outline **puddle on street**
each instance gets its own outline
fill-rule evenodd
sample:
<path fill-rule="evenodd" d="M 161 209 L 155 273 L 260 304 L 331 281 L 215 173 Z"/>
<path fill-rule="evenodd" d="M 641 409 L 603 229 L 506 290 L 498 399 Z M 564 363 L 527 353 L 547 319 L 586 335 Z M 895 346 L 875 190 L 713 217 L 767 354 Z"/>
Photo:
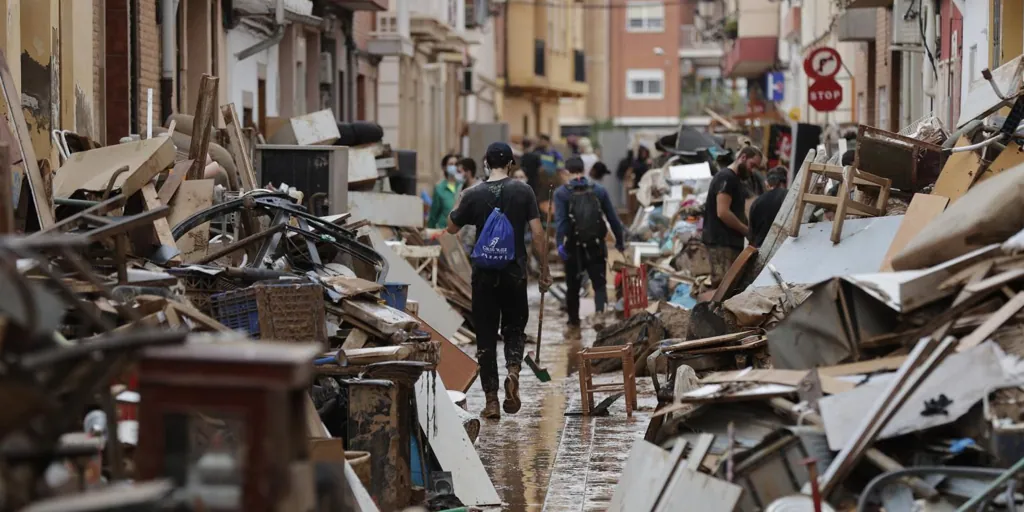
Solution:
<path fill-rule="evenodd" d="M 542 384 L 524 362 L 520 382 L 522 409 L 515 415 L 503 414 L 500 421 L 482 420 L 476 449 L 504 503 L 503 510 L 526 511 L 601 510 L 607 507 L 634 440 L 642 437 L 648 421 L 647 417 L 655 405 L 649 378 L 638 378 L 637 385 L 641 411 L 634 411 L 633 419 L 627 421 L 622 398 L 615 402 L 606 417 L 565 416 L 565 411 L 580 411 L 579 386 L 575 353 L 583 346 L 590 346 L 595 335 L 592 329 L 584 327 L 581 339 L 567 339 L 564 333 L 567 315 L 559 309 L 558 301 L 550 297 L 545 298 L 544 329 L 540 362 L 550 373 L 552 380 Z M 484 405 L 484 396 L 478 380 L 468 392 L 467 405 L 470 412 L 477 415 Z M 540 293 L 534 286 L 530 289 L 531 316 L 527 331 L 531 338 L 536 335 Z M 505 374 L 503 349 L 498 347 L 499 373 L 503 383 Z M 595 380 L 621 380 L 621 372 L 595 376 Z M 586 316 L 588 306 L 592 311 L 592 302 L 584 299 L 581 314 Z M 464 349 L 473 356 L 476 347 L 465 345 Z"/>

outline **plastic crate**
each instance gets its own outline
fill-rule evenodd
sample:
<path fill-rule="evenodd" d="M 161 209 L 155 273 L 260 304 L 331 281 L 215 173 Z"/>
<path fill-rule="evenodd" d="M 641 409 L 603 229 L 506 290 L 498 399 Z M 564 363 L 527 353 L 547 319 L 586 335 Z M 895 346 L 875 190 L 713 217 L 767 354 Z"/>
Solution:
<path fill-rule="evenodd" d="M 244 289 L 213 295 L 210 299 L 214 317 L 229 328 L 248 332 L 254 338 L 277 341 L 314 342 L 327 342 L 323 288 L 318 283 L 294 283 L 257 284 Z"/>
<path fill-rule="evenodd" d="M 211 296 L 220 293 L 238 289 L 238 286 L 218 276 L 212 276 L 198 272 L 194 272 L 180 277 L 180 280 L 183 284 L 185 288 L 185 294 L 194 307 L 205 314 L 212 315 Z"/>

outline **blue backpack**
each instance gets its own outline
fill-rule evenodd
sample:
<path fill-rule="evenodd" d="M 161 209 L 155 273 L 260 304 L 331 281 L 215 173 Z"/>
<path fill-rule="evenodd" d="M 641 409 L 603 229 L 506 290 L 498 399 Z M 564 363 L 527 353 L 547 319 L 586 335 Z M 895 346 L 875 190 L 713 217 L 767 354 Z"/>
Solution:
<path fill-rule="evenodd" d="M 472 261 L 477 267 L 487 269 L 502 269 L 515 259 L 515 233 L 510 221 L 498 206 L 495 206 L 489 215 L 481 232 L 477 234 L 477 239 L 470 257 Z M 496 193 L 498 199 L 500 200 L 501 187 Z"/>

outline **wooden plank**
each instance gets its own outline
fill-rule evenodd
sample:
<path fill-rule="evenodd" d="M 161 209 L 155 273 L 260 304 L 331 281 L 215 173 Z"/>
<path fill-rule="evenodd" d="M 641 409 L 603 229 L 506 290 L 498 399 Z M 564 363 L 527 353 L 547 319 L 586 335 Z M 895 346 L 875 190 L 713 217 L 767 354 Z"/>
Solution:
<path fill-rule="evenodd" d="M 159 190 L 158 196 L 162 204 L 170 204 L 171 200 L 177 192 L 189 169 L 193 164 L 193 160 L 185 160 L 176 163 Z"/>
<path fill-rule="evenodd" d="M 9 157 L 11 148 L 9 144 L 5 142 L 0 142 L 0 234 L 13 234 L 15 230 L 15 221 L 14 214 L 15 206 L 13 200 L 13 177 Z"/>
<path fill-rule="evenodd" d="M 964 195 L 974 182 L 976 174 L 982 163 L 981 158 L 977 152 L 971 151 L 950 154 L 937 180 L 933 191 L 934 195 L 948 197 L 950 205 Z M 966 136 L 962 136 L 956 143 L 956 147 L 962 147 L 972 144 Z"/>
<path fill-rule="evenodd" d="M 479 376 L 479 364 L 471 357 L 446 338 L 435 331 L 425 322 L 416 317 L 421 323 L 421 328 L 431 334 L 432 341 L 439 341 L 441 345 L 437 371 L 446 389 L 466 393 Z"/>
<path fill-rule="evenodd" d="M 245 138 L 242 132 L 242 128 L 233 103 L 221 106 L 221 113 L 226 126 L 228 137 L 228 148 L 234 161 L 239 175 L 239 182 L 245 191 L 250 191 L 258 188 L 250 151 L 245 142 Z"/>
<path fill-rule="evenodd" d="M 155 231 L 157 239 L 160 245 L 168 246 L 174 248 L 178 248 L 174 239 L 168 222 L 166 217 L 161 217 L 153 222 L 153 228 Z M 155 187 L 152 183 L 148 183 L 139 190 L 142 195 L 144 206 L 147 211 L 151 211 L 162 206 L 159 201 Z M 169 259 L 168 263 L 172 266 L 176 266 L 181 264 L 181 256 L 180 253 Z"/>
<path fill-rule="evenodd" d="M 215 183 L 212 179 L 203 179 L 201 180 L 191 180 L 181 183 L 179 190 L 168 205 L 171 209 L 167 222 L 169 226 L 173 226 L 197 212 L 212 206 Z M 176 245 L 181 252 L 182 259 L 188 263 L 194 263 L 200 261 L 208 254 L 210 234 L 210 223 L 205 223 L 188 232 L 183 237 L 176 241 Z"/>
<path fill-rule="evenodd" d="M 732 264 L 713 295 L 712 302 L 720 302 L 731 296 L 731 292 L 736 288 L 737 281 L 741 278 L 746 269 L 754 259 L 758 253 L 757 248 L 747 245 Z"/>
<path fill-rule="evenodd" d="M 704 512 L 732 512 L 736 507 L 743 492 L 743 488 L 735 484 L 695 471 L 685 468 L 680 468 L 666 485 L 663 496 L 653 511 L 658 512 L 669 512 L 683 509 L 690 510 L 698 510 Z"/>
<path fill-rule="evenodd" d="M 369 335 L 364 331 L 357 328 L 353 328 L 344 342 L 342 346 L 342 350 L 349 350 L 362 348 L 369 339 Z"/>
<path fill-rule="evenodd" d="M 890 371 L 897 370 L 903 363 L 906 359 L 906 356 L 893 356 L 883 358 L 838 365 L 822 367 L 818 369 L 820 377 L 825 376 L 836 377 L 872 373 L 880 371 Z"/>
<path fill-rule="evenodd" d="M 354 297 L 364 294 L 377 292 L 385 287 L 381 284 L 356 277 L 338 276 L 322 278 L 324 285 L 332 287 L 334 291 L 342 295 L 342 297 Z"/>
<path fill-rule="evenodd" d="M 63 198 L 71 197 L 77 190 L 85 190 L 93 192 L 102 192 L 106 190 L 114 176 L 113 188 L 121 190 L 126 197 L 133 195 L 158 174 L 174 164 L 175 148 L 172 140 L 168 137 L 157 137 L 150 139 L 113 145 L 74 154 L 58 169 L 53 186 L 55 196 Z M 128 167 L 128 171 L 118 173 L 121 167 Z"/>
<path fill-rule="evenodd" d="M 783 384 L 797 387 L 809 371 L 805 370 L 755 369 L 748 368 L 744 370 L 712 373 L 701 379 L 701 384 L 737 382 L 750 382 Z M 838 394 L 854 389 L 856 384 L 825 375 L 819 375 L 823 391 L 828 394 Z"/>
<path fill-rule="evenodd" d="M 454 404 L 445 390 L 444 384 L 437 372 L 425 372 L 416 383 L 416 408 L 420 427 L 427 437 L 428 442 L 442 469 L 452 473 L 455 494 L 464 505 L 481 507 L 500 504 L 501 500 L 464 427 Z"/>
<path fill-rule="evenodd" d="M 1024 306 L 1024 291 L 1017 294 L 994 313 L 989 316 L 983 323 L 967 336 L 961 339 L 960 343 L 957 350 L 962 351 L 974 347 L 986 340 L 998 329 L 1021 310 Z"/>
<path fill-rule="evenodd" d="M 884 257 L 880 270 L 884 272 L 893 272 L 892 263 L 893 257 L 904 249 L 915 236 L 919 233 L 944 210 L 949 202 L 949 198 L 943 196 L 917 193 L 913 197 L 900 225 Z"/>
<path fill-rule="evenodd" d="M 703 433 L 698 436 L 698 440 L 691 448 L 689 456 L 687 458 L 687 464 L 686 469 L 693 471 L 698 471 L 704 459 L 711 447 L 715 438 L 715 434 Z"/>
<path fill-rule="evenodd" d="M 191 144 L 189 150 L 188 158 L 194 161 L 187 174 L 186 179 L 199 179 L 203 177 L 209 145 L 213 127 L 219 78 L 204 74 L 201 78 L 198 94 L 198 99 L 193 126 Z"/>
<path fill-rule="evenodd" d="M 615 489 L 607 511 L 611 512 L 651 511 L 655 506 L 667 482 L 680 462 L 686 444 L 685 440 L 679 439 L 671 452 L 639 438 L 634 443 L 619 481 Z"/>
<path fill-rule="evenodd" d="M 1010 142 L 999 154 L 984 173 L 976 180 L 975 185 L 1000 173 L 1024 163 L 1024 150 L 1016 143 Z"/>
<path fill-rule="evenodd" d="M 10 130 L 14 137 L 16 145 L 15 152 L 20 158 L 20 173 L 16 174 L 12 188 L 13 204 L 17 207 L 23 199 L 20 195 L 22 176 L 28 180 L 41 230 L 47 229 L 55 223 L 52 195 L 46 194 L 45 181 L 39 169 L 37 158 L 27 126 L 22 106 L 22 97 L 19 91 L 19 83 L 13 80 L 6 56 L 0 49 L 0 86 L 5 104 L 8 106 L 6 119 Z"/>

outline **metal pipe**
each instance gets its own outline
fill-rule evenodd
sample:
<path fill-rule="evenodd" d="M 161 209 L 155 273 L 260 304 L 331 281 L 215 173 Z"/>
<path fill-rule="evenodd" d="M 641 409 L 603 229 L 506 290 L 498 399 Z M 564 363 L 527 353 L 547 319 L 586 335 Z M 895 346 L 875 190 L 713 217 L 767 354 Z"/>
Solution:
<path fill-rule="evenodd" d="M 240 61 L 244 60 L 260 52 L 277 45 L 283 40 L 285 29 L 285 19 L 284 0 L 278 0 L 275 12 L 275 19 L 276 25 L 274 31 L 270 37 L 251 46 L 237 53 L 236 58 Z"/>
<path fill-rule="evenodd" d="M 907 476 L 925 474 L 939 474 L 949 476 L 976 477 L 991 477 L 1000 475 L 1001 470 L 992 468 L 969 467 L 959 466 L 920 466 L 901 469 L 882 474 L 874 478 L 863 490 L 858 498 L 857 511 L 860 512 L 864 510 L 875 489 L 891 480 Z M 967 510 L 965 504 L 958 512 Z"/>
<path fill-rule="evenodd" d="M 174 111 L 172 100 L 174 90 L 173 86 L 175 75 L 177 59 L 177 16 L 179 0 L 161 0 L 161 7 L 162 68 L 161 85 L 160 93 L 161 110 L 164 120 Z"/>
<path fill-rule="evenodd" d="M 1003 472 L 981 493 L 962 505 L 956 512 L 966 512 L 970 510 L 986 499 L 995 491 L 999 489 L 1006 481 L 1012 478 L 1018 473 L 1024 469 L 1024 456 L 1010 468 Z"/>

